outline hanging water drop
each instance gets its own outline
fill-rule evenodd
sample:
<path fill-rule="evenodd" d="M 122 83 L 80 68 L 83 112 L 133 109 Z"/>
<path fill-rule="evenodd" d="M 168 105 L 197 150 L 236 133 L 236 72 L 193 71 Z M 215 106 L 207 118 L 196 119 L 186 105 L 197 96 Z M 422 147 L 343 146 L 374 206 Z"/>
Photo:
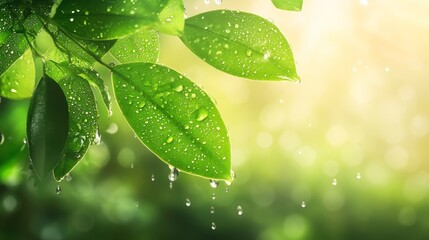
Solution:
<path fill-rule="evenodd" d="M 101 142 L 101 136 L 98 129 L 97 128 L 93 142 L 95 145 L 99 145 Z"/>
<path fill-rule="evenodd" d="M 155 181 L 155 175 L 153 173 L 151 176 L 151 181 Z"/>
<path fill-rule="evenodd" d="M 240 217 L 243 213 L 243 209 L 241 205 L 238 205 L 237 208 L 237 213 Z"/>
<path fill-rule="evenodd" d="M 213 214 L 215 213 L 215 209 L 214 206 L 211 206 L 210 209 L 210 213 Z"/>
<path fill-rule="evenodd" d="M 215 200 L 216 198 L 216 197 L 215 193 L 212 193 L 212 200 Z"/>
<path fill-rule="evenodd" d="M 219 5 L 222 4 L 222 0 L 215 0 L 215 4 Z"/>
<path fill-rule="evenodd" d="M 60 194 L 62 190 L 60 186 L 58 185 L 57 184 L 56 190 L 56 194 L 59 195 Z"/>
<path fill-rule="evenodd" d="M 2 132 L 0 132 L 0 144 L 1 146 L 4 142 L 4 136 Z"/>
<path fill-rule="evenodd" d="M 189 198 L 186 198 L 185 206 L 186 205 L 188 208 L 191 204 L 191 202 Z"/>
<path fill-rule="evenodd" d="M 217 229 L 216 228 L 216 224 L 213 222 L 212 221 L 211 228 L 213 230 Z"/>
<path fill-rule="evenodd" d="M 307 207 L 306 206 L 306 205 L 305 201 L 302 201 L 301 206 L 303 208 Z"/>
<path fill-rule="evenodd" d="M 235 172 L 232 170 L 231 170 L 230 174 L 231 180 L 229 181 L 225 181 L 225 182 L 229 187 L 231 185 L 234 180 L 235 180 L 236 176 Z"/>
<path fill-rule="evenodd" d="M 357 172 L 356 178 L 359 180 L 361 179 L 361 175 L 360 172 Z"/>
<path fill-rule="evenodd" d="M 168 174 L 168 178 L 170 182 L 173 182 L 177 180 L 179 173 L 178 169 L 174 167 L 170 166 L 170 173 Z"/>
<path fill-rule="evenodd" d="M 219 186 L 219 181 L 218 181 L 211 179 L 210 180 L 210 186 L 213 188 L 217 188 L 218 184 Z"/>
<path fill-rule="evenodd" d="M 72 177 L 69 172 L 68 174 L 66 174 L 65 178 L 67 182 L 70 182 L 72 179 Z"/>
<path fill-rule="evenodd" d="M 133 169 L 134 168 L 134 164 L 132 162 L 130 167 Z"/>
<path fill-rule="evenodd" d="M 335 186 L 337 185 L 337 180 L 335 177 L 332 182 L 332 185 Z"/>

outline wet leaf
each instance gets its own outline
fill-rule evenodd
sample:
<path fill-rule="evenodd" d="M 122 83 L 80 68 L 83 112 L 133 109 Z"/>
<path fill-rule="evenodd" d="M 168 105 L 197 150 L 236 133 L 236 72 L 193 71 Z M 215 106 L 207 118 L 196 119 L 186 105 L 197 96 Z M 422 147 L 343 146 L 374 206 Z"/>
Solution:
<path fill-rule="evenodd" d="M 67 30 L 71 33 L 82 38 L 91 39 L 116 39 L 127 35 L 137 31 L 142 28 L 155 24 L 158 20 L 158 15 L 164 8 L 168 0 L 140 0 L 126 1 L 106 0 L 102 1 L 74 0 L 63 0 L 59 6 L 53 19 L 63 28 Z"/>
<path fill-rule="evenodd" d="M 217 10 L 200 14 L 187 19 L 185 23 L 185 28 L 184 33 L 181 39 L 187 46 L 191 50 L 198 56 L 211 65 L 218 69 L 233 75 L 246 78 L 258 80 L 286 80 L 297 81 L 299 78 L 296 72 L 294 60 L 290 47 L 286 39 L 275 25 L 269 21 L 261 17 L 248 13 L 236 11 L 222 10 Z"/>
<path fill-rule="evenodd" d="M 180 35 L 183 33 L 185 20 L 184 17 L 184 6 L 182 0 L 169 0 L 165 7 L 159 15 L 159 21 L 157 25 L 157 29 L 161 32 L 168 34 L 175 35 Z"/>
<path fill-rule="evenodd" d="M 104 83 L 103 78 L 102 80 L 99 74 L 99 73 L 93 70 L 89 69 L 82 69 L 82 74 L 81 72 L 80 76 L 88 81 L 92 85 L 96 87 L 100 92 L 104 103 L 109 112 L 111 111 L 111 98 L 109 93 L 108 88 Z"/>
<path fill-rule="evenodd" d="M 27 134 L 30 158 L 37 174 L 40 179 L 44 179 L 53 169 L 60 159 L 67 137 L 69 118 L 65 96 L 59 85 L 51 78 L 44 76 L 40 81 L 31 99 L 27 122 Z"/>
<path fill-rule="evenodd" d="M 93 142 L 98 128 L 98 111 L 96 107 L 95 98 L 88 82 L 84 79 L 75 75 L 71 74 L 58 82 L 66 97 L 68 105 L 69 123 L 67 140 L 62 154 L 60 160 L 54 170 L 54 176 L 57 181 L 61 181 L 64 177 L 67 174 L 77 165 Z"/>
<path fill-rule="evenodd" d="M 0 96 L 12 99 L 21 99 L 30 97 L 33 93 L 35 82 L 35 69 L 34 62 L 31 50 L 27 48 L 27 50 L 18 60 L 13 63 L 10 67 L 4 74 L 0 76 Z"/>
<path fill-rule="evenodd" d="M 215 105 L 207 95 L 195 84 L 175 71 L 163 66 L 146 63 L 132 63 L 115 66 L 113 73 L 113 83 L 115 93 L 119 106 L 131 127 L 142 142 L 162 160 L 182 171 L 207 178 L 231 180 L 230 171 L 230 145 L 225 125 Z"/>
<path fill-rule="evenodd" d="M 301 11 L 303 2 L 303 0 L 272 0 L 272 2 L 277 8 L 285 10 L 294 11 Z"/>
<path fill-rule="evenodd" d="M 158 33 L 154 30 L 143 30 L 117 40 L 115 44 L 110 50 L 110 52 L 115 59 L 120 63 L 141 62 L 149 62 L 153 63 L 157 62 L 159 53 L 159 49 L 158 48 L 159 44 Z"/>

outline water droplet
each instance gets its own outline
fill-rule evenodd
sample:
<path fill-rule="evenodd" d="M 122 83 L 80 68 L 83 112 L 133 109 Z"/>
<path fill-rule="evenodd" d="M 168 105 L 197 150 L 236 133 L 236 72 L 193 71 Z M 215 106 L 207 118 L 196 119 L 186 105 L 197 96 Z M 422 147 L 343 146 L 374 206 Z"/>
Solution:
<path fill-rule="evenodd" d="M 243 209 L 241 205 L 238 205 L 237 208 L 237 213 L 240 217 L 243 213 Z"/>
<path fill-rule="evenodd" d="M 210 213 L 213 214 L 215 213 L 215 209 L 214 206 L 211 206 L 210 209 Z"/>
<path fill-rule="evenodd" d="M 178 169 L 174 167 L 170 166 L 170 173 L 168 175 L 168 179 L 172 182 L 176 181 L 178 177 L 179 173 Z"/>
<path fill-rule="evenodd" d="M 174 91 L 178 92 L 182 92 L 183 90 L 183 85 L 179 85 L 175 87 L 174 90 Z"/>
<path fill-rule="evenodd" d="M 56 190 L 56 194 L 59 195 L 60 194 L 62 190 L 60 186 L 58 185 L 57 184 Z"/>
<path fill-rule="evenodd" d="M 173 189 L 173 182 L 170 181 L 169 184 L 169 188 L 172 189 Z"/>
<path fill-rule="evenodd" d="M 335 177 L 332 182 L 332 185 L 335 186 L 337 185 L 337 180 Z"/>
<path fill-rule="evenodd" d="M 231 181 L 225 181 L 225 182 L 229 187 L 231 185 L 234 180 L 235 180 L 236 176 L 235 172 L 234 172 L 232 169 L 230 173 L 231 179 Z"/>
<path fill-rule="evenodd" d="M 97 128 L 93 142 L 95 145 L 99 145 L 101 142 L 101 136 L 98 129 Z"/>
<path fill-rule="evenodd" d="M 201 108 L 197 110 L 195 116 L 195 117 L 197 121 L 201 121 L 207 118 L 208 117 L 208 113 L 206 109 L 202 108 Z"/>
<path fill-rule="evenodd" d="M 130 167 L 133 169 L 134 168 L 134 164 L 132 162 Z"/>
<path fill-rule="evenodd" d="M 204 0 L 205 5 L 206 4 L 209 4 L 210 2 L 210 0 Z"/>
<path fill-rule="evenodd" d="M 216 198 L 216 194 L 214 193 L 212 193 L 212 200 L 215 200 Z"/>
<path fill-rule="evenodd" d="M 147 102 L 143 101 L 139 103 L 138 107 L 141 109 L 147 104 L 145 103 Z"/>
<path fill-rule="evenodd" d="M 225 189 L 225 192 L 229 192 L 229 188 L 227 186 Z"/>
<path fill-rule="evenodd" d="M 166 141 L 166 143 L 170 143 L 175 139 L 171 136 L 169 136 Z"/>
<path fill-rule="evenodd" d="M 70 182 L 72 179 L 72 177 L 69 172 L 68 174 L 66 174 L 65 178 L 67 182 Z"/>
<path fill-rule="evenodd" d="M 4 133 L 0 132 L 0 144 L 1 146 L 4 142 L 4 138 L 5 139 L 3 134 Z"/>
<path fill-rule="evenodd" d="M 140 207 L 139 206 L 139 204 L 138 200 L 135 204 L 136 208 Z"/>
<path fill-rule="evenodd" d="M 70 18 L 70 22 L 73 22 L 74 20 L 74 18 Z"/>
<path fill-rule="evenodd" d="M 249 58 L 252 54 L 252 50 L 251 49 L 247 49 L 246 52 L 246 54 Z"/>
<path fill-rule="evenodd" d="M 219 186 L 219 181 L 218 181 L 211 179 L 210 180 L 210 186 L 213 188 L 217 188 L 218 184 Z"/>
<path fill-rule="evenodd" d="M 185 206 L 186 205 L 188 208 L 191 204 L 191 202 L 189 198 L 186 198 Z"/>
<path fill-rule="evenodd" d="M 215 0 L 215 4 L 219 5 L 222 4 L 222 0 Z"/>
<path fill-rule="evenodd" d="M 106 130 L 106 132 L 110 134 L 114 134 L 117 133 L 118 129 L 118 125 L 115 123 L 111 123 Z"/>
<path fill-rule="evenodd" d="M 302 201 L 301 206 L 303 208 L 307 207 L 306 206 L 306 205 L 305 201 Z"/>
<path fill-rule="evenodd" d="M 269 56 L 270 58 L 271 53 L 268 51 L 264 53 L 263 58 L 264 60 L 268 60 Z"/>
<path fill-rule="evenodd" d="M 211 228 L 213 230 L 217 229 L 216 228 L 216 224 L 213 222 L 212 221 Z"/>
<path fill-rule="evenodd" d="M 153 173 L 151 176 L 151 181 L 155 181 L 155 175 Z"/>
<path fill-rule="evenodd" d="M 112 62 L 108 64 L 110 67 L 114 67 L 116 64 L 113 62 Z"/>
<path fill-rule="evenodd" d="M 361 175 L 360 172 L 357 172 L 356 178 L 359 180 L 361 179 Z"/>

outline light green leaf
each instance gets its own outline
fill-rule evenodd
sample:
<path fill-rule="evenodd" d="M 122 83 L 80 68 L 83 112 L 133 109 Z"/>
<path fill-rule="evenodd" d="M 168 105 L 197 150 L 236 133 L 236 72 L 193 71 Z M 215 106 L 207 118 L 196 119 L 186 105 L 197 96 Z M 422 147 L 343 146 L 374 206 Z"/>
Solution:
<path fill-rule="evenodd" d="M 37 175 L 41 179 L 45 179 L 59 161 L 66 142 L 69 122 L 69 116 L 67 108 L 67 103 L 63 92 L 58 84 L 51 78 L 44 76 L 40 81 L 31 99 L 27 121 L 27 137 L 28 141 L 30 158 Z"/>
<path fill-rule="evenodd" d="M 30 97 L 33 93 L 34 88 L 35 84 L 35 69 L 34 62 L 31 50 L 27 48 L 27 50 L 18 60 L 14 62 L 11 66 L 4 74 L 0 76 L 0 96 L 12 99 L 21 99 Z"/>
<path fill-rule="evenodd" d="M 112 55 L 119 63 L 142 62 L 149 62 L 153 63 L 157 62 L 159 54 L 159 38 L 158 33 L 154 30 L 144 30 L 140 31 L 117 40 L 117 41 L 109 51 Z"/>
<path fill-rule="evenodd" d="M 95 98 L 88 82 L 80 77 L 73 75 L 71 75 L 59 81 L 60 86 L 64 92 L 68 104 L 69 120 L 68 135 L 65 147 L 60 160 L 54 170 L 54 176 L 57 181 L 61 181 L 65 175 L 69 173 L 79 162 L 86 152 L 89 146 L 93 143 L 98 127 L 98 112 L 96 107 Z"/>
<path fill-rule="evenodd" d="M 168 0 L 139 0 L 127 1 L 107 0 L 101 1 L 89 0 L 63 0 L 59 6 L 53 19 L 63 28 L 67 30 L 71 33 L 83 38 L 90 39 L 116 39 L 127 35 L 137 31 L 143 27 L 147 27 L 154 24 L 158 21 L 158 15 L 164 8 Z"/>
<path fill-rule="evenodd" d="M 90 84 L 97 87 L 97 88 L 100 92 L 104 103 L 109 112 L 111 112 L 111 98 L 109 93 L 108 88 L 104 83 L 103 79 L 100 77 L 99 73 L 93 70 L 89 69 L 82 69 L 82 73 L 79 75 L 83 78 L 89 81 Z"/>
<path fill-rule="evenodd" d="M 183 33 L 185 20 L 184 11 L 184 6 L 182 0 L 169 0 L 168 4 L 165 7 L 159 15 L 159 22 L 157 25 L 157 29 L 161 32 L 168 34 L 175 35 L 180 35 Z"/>
<path fill-rule="evenodd" d="M 294 11 L 301 11 L 303 3 L 303 0 L 272 0 L 272 2 L 277 8 L 285 10 Z"/>
<path fill-rule="evenodd" d="M 146 63 L 132 63 L 115 66 L 113 73 L 113 80 L 114 90 L 118 104 L 128 122 L 141 141 L 162 160 L 182 171 L 207 178 L 214 179 L 232 180 L 230 174 L 230 145 L 225 125 L 214 103 L 197 85 L 175 71 L 163 66 Z"/>
<path fill-rule="evenodd" d="M 233 75 L 246 78 L 258 80 L 286 80 L 297 81 L 299 78 L 296 72 L 293 55 L 289 45 L 286 39 L 275 25 L 269 21 L 261 17 L 248 13 L 236 11 L 222 10 L 218 10 L 200 14 L 187 19 L 185 25 L 185 30 L 181 38 L 188 48 L 205 61 L 216 68 Z"/>

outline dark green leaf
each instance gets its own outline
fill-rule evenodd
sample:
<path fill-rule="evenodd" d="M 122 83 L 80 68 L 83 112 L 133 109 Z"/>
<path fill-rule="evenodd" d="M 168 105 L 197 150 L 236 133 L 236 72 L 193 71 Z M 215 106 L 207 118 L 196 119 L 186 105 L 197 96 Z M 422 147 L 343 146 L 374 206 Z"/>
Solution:
<path fill-rule="evenodd" d="M 107 0 L 101 1 L 89 0 L 63 0 L 57 9 L 54 19 L 60 26 L 79 37 L 90 39 L 116 39 L 135 32 L 141 28 L 153 25 L 158 21 L 158 15 L 165 6 L 168 0 L 141 0 L 125 1 Z"/>
<path fill-rule="evenodd" d="M 159 21 L 156 28 L 161 32 L 168 34 L 175 35 L 180 35 L 183 33 L 185 20 L 184 15 L 184 6 L 182 0 L 169 0 L 168 4 L 165 7 L 159 15 Z"/>
<path fill-rule="evenodd" d="M 46 178 L 47 174 L 51 172 L 60 159 L 67 137 L 67 133 L 69 122 L 69 116 L 67 108 L 67 103 L 63 92 L 59 85 L 51 78 L 44 76 L 40 81 L 31 99 L 27 122 L 27 130 L 30 158 L 36 172 L 40 179 Z"/>
<path fill-rule="evenodd" d="M 159 47 L 158 33 L 154 30 L 143 30 L 138 32 L 117 40 L 115 44 L 110 50 L 110 52 L 115 59 L 120 63 L 141 62 L 149 62 L 154 63 L 158 60 L 159 50 L 158 45 Z"/>
<path fill-rule="evenodd" d="M 146 63 L 131 63 L 115 66 L 113 73 L 113 82 L 116 98 L 121 109 L 128 122 L 142 142 L 162 160 L 171 165 L 185 172 L 208 178 L 215 179 L 231 180 L 230 171 L 230 145 L 225 125 L 214 103 L 197 85 L 175 71 L 163 66 Z"/>
<path fill-rule="evenodd" d="M 184 35 L 180 38 L 195 54 L 214 67 L 228 73 L 236 76 L 259 80 L 290 80 L 294 81 L 299 80 L 295 67 L 294 59 L 291 50 L 287 41 L 278 28 L 271 22 L 261 17 L 248 13 L 236 11 L 222 10 L 218 10 L 197 15 L 186 20 Z"/>
<path fill-rule="evenodd" d="M 35 69 L 34 62 L 31 50 L 27 48 L 27 51 L 16 61 L 10 67 L 0 78 L 0 96 L 12 99 L 21 99 L 30 97 L 33 93 L 35 82 Z"/>
<path fill-rule="evenodd" d="M 59 81 L 60 86 L 64 92 L 68 103 L 69 121 L 68 136 L 64 150 L 60 160 L 54 170 L 54 175 L 56 180 L 59 181 L 74 168 L 85 154 L 89 146 L 93 143 L 98 127 L 97 121 L 98 119 L 98 112 L 97 110 L 94 96 L 88 82 L 80 77 L 74 75 L 70 75 Z"/>
<path fill-rule="evenodd" d="M 301 11 L 303 2 L 303 0 L 272 0 L 273 3 L 277 8 L 286 10 L 295 11 Z"/>

